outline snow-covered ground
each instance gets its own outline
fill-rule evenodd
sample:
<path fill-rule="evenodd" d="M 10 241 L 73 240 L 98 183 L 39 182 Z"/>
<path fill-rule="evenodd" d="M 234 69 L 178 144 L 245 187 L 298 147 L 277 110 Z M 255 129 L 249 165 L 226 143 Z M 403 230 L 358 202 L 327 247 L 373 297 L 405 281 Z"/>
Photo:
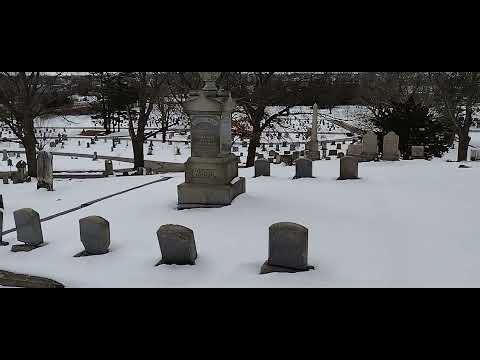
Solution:
<path fill-rule="evenodd" d="M 339 171 L 339 160 L 314 162 L 314 179 L 292 180 L 295 168 L 272 164 L 271 177 L 252 178 L 254 169 L 241 169 L 239 173 L 247 178 L 247 192 L 236 199 L 231 206 L 217 209 L 176 210 L 177 195 L 176 186 L 184 180 L 184 174 L 172 174 L 172 179 L 113 198 L 43 224 L 44 237 L 48 245 L 29 253 L 11 253 L 9 247 L 0 248 L 1 269 L 54 278 L 70 287 L 380 287 L 394 286 L 435 287 L 480 286 L 480 248 L 477 225 L 479 194 L 476 189 L 480 175 L 480 163 L 470 163 L 471 169 L 458 169 L 458 163 L 448 163 L 441 159 L 388 162 L 360 163 L 359 172 L 362 180 L 336 181 Z M 5 229 L 13 225 L 12 212 L 23 206 L 33 207 L 43 217 L 86 201 L 159 178 L 159 176 L 55 182 L 56 192 L 36 191 L 34 183 L 2 187 L 5 206 Z M 303 273 L 258 275 L 259 271 L 268 254 L 268 226 L 278 221 L 294 221 L 309 228 L 309 262 L 316 270 Z M 194 229 L 199 257 L 196 266 L 154 266 L 161 256 L 155 233 L 159 226 L 170 223 L 183 225 Z M 91 215 L 99 215 L 109 220 L 111 225 L 112 251 L 106 255 L 82 258 L 72 258 L 82 247 L 79 237 L 78 219 Z M 5 235 L 4 240 L 16 244 L 16 234 Z"/>

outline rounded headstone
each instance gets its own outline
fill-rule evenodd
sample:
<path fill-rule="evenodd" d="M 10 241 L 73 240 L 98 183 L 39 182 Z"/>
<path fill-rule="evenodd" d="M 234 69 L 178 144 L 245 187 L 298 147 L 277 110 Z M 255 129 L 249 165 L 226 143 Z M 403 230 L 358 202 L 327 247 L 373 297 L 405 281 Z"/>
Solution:
<path fill-rule="evenodd" d="M 108 221 L 101 217 L 97 216 L 91 216 L 79 220 L 80 228 L 80 235 L 81 241 L 87 253 L 93 255 L 98 255 L 107 253 L 110 245 L 110 226 Z"/>
<path fill-rule="evenodd" d="M 160 227 L 157 232 L 157 236 L 162 256 L 161 264 L 170 264 L 185 265 L 187 264 L 194 265 L 197 257 L 197 254 L 193 230 L 180 225 L 168 224 Z"/>
<path fill-rule="evenodd" d="M 301 225 L 289 222 L 282 222 L 273 224 L 269 228 L 269 251 L 268 264 L 272 266 L 276 266 L 302 270 L 306 270 L 308 267 L 308 229 Z"/>
<path fill-rule="evenodd" d="M 16 227 L 17 235 L 17 240 L 24 243 L 28 245 L 37 246 L 41 245 L 44 242 L 39 214 L 34 210 L 30 208 L 24 208 L 18 210 L 14 212 L 14 218 Z"/>

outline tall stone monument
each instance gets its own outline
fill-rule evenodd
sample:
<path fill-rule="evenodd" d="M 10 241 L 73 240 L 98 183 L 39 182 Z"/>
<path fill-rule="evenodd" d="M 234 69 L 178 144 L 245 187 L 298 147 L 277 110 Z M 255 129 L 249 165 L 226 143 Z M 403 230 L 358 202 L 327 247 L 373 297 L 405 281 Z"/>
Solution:
<path fill-rule="evenodd" d="M 318 148 L 318 140 L 317 136 L 318 128 L 318 105 L 315 103 L 313 106 L 312 131 L 311 129 L 311 140 L 307 143 L 306 147 L 308 151 L 307 156 L 310 160 L 314 161 L 315 160 L 320 160 L 320 152 Z"/>
<path fill-rule="evenodd" d="M 203 207 L 219 207 L 230 205 L 235 197 L 245 192 L 245 178 L 238 176 L 238 162 L 236 156 L 231 153 L 231 114 L 235 107 L 235 102 L 230 95 L 217 89 L 215 81 L 221 74 L 217 72 L 205 72 L 200 74 L 205 83 L 204 89 L 197 91 L 191 91 L 188 100 L 182 105 L 191 120 L 191 157 L 187 160 L 185 168 L 185 182 L 178 186 L 178 209 L 183 209 Z"/>

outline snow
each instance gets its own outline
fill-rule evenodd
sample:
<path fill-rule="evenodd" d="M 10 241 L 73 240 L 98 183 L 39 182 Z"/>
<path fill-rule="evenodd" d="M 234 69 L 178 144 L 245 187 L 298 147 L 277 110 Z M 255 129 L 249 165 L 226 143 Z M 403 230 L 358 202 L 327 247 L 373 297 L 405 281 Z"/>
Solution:
<path fill-rule="evenodd" d="M 42 218 L 77 206 L 83 203 L 168 176 L 173 178 L 114 197 L 42 224 L 46 246 L 29 253 L 12 253 L 9 247 L 0 247 L 0 269 L 52 278 L 71 287 L 480 287 L 480 247 L 477 221 L 480 196 L 476 188 L 480 174 L 480 162 L 464 162 L 472 168 L 458 169 L 459 163 L 445 162 L 456 159 L 457 146 L 442 159 L 360 163 L 359 169 L 360 180 L 338 181 L 339 159 L 316 161 L 313 165 L 313 179 L 292 179 L 296 168 L 271 164 L 271 177 L 253 178 L 254 168 L 239 169 L 239 176 L 246 176 L 246 193 L 236 198 L 231 206 L 215 209 L 176 210 L 177 186 L 184 181 L 184 173 L 78 180 L 55 180 L 55 191 L 36 190 L 36 182 L 13 185 L 0 185 L 5 207 L 4 231 L 14 227 L 13 211 L 29 206 L 39 212 Z M 279 221 L 296 222 L 309 228 L 309 264 L 315 266 L 315 270 L 303 273 L 259 275 L 260 268 L 268 256 L 268 226 Z M 161 257 L 156 232 L 160 226 L 170 223 L 186 226 L 194 231 L 199 257 L 195 266 L 154 266 Z M 103 216 L 111 223 L 111 252 L 105 255 L 79 258 L 72 257 L 83 249 L 79 236 L 79 219 L 93 215 Z M 111 139 L 106 145 L 102 138 L 88 150 L 85 137 L 79 148 L 77 139 L 71 138 L 60 151 L 126 157 L 133 157 L 131 142 L 127 148 L 125 140 L 111 153 Z M 190 146 L 180 142 L 171 145 L 154 142 L 154 156 L 144 156 L 148 160 L 183 162 L 190 156 Z M 54 170 L 104 170 L 104 161 L 54 156 Z M 90 116 L 50 119 L 47 126 L 67 126 L 68 136 L 78 136 L 82 127 L 92 127 Z M 333 109 L 332 116 L 354 122 L 357 114 L 363 112 L 362 108 L 343 107 Z M 471 145 L 480 147 L 480 132 L 471 131 Z M 333 131 L 320 140 L 345 138 L 344 134 Z M 21 150 L 17 144 L 1 143 L 0 149 Z M 16 245 L 16 233 L 9 233 L 2 239 Z M 133 164 L 114 162 L 114 168 L 129 168 Z M 294 134 L 289 139 L 270 142 L 298 142 Z M 243 151 L 245 162 L 247 149 L 240 146 L 237 156 Z M 186 137 L 176 133 L 175 140 L 184 141 Z M 0 171 L 8 170 L 4 162 L 0 162 Z M 182 155 L 174 155 L 178 145 Z M 323 114 L 330 115 L 328 110 L 321 110 Z M 340 150 L 346 152 L 347 143 Z"/>
<path fill-rule="evenodd" d="M 362 180 L 337 181 L 339 160 L 314 162 L 314 178 L 293 180 L 294 168 L 272 164 L 271 177 L 253 178 L 253 169 L 240 169 L 240 176 L 247 177 L 247 192 L 235 199 L 231 206 L 217 209 L 176 210 L 176 186 L 184 180 L 184 174 L 172 174 L 172 179 L 116 197 L 42 224 L 47 246 L 30 253 L 11 253 L 8 247 L 0 248 L 2 269 L 50 277 L 71 287 L 387 287 L 441 287 L 480 286 L 480 246 L 476 227 L 478 192 L 474 191 L 480 175 L 480 163 L 469 163 L 472 169 L 458 169 L 458 163 L 448 163 L 442 159 L 361 163 L 359 173 Z M 12 225 L 11 212 L 17 208 L 30 205 L 43 216 L 93 198 L 150 181 L 161 176 L 58 182 L 54 193 L 35 190 L 34 184 L 2 187 L 6 209 L 6 228 Z M 268 226 L 278 221 L 294 221 L 309 228 L 309 262 L 316 270 L 303 273 L 258 275 L 260 268 L 268 255 Z M 161 256 L 155 232 L 160 226 L 169 223 L 184 225 L 194 230 L 199 257 L 196 266 L 154 266 Z M 98 214 L 111 222 L 112 252 L 106 255 L 82 258 L 72 256 L 83 249 L 79 239 L 78 219 Z M 16 234 L 5 235 L 5 240 L 15 244 Z"/>

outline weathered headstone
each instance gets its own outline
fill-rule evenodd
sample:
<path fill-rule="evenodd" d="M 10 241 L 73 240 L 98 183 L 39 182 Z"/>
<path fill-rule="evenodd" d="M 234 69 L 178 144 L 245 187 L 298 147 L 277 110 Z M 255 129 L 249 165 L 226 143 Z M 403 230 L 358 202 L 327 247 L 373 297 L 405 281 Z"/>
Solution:
<path fill-rule="evenodd" d="M 264 159 L 260 159 L 255 161 L 255 177 L 264 176 L 270 176 L 270 163 L 268 160 Z"/>
<path fill-rule="evenodd" d="M 336 156 L 337 154 L 337 150 L 335 149 L 331 149 L 330 151 L 329 149 L 328 156 Z"/>
<path fill-rule="evenodd" d="M 399 136 L 394 133 L 396 132 L 390 131 L 389 133 L 384 136 L 383 142 L 383 146 L 382 159 L 386 161 L 396 161 L 400 159 L 399 144 Z"/>
<path fill-rule="evenodd" d="M 411 159 L 425 159 L 424 148 L 424 146 L 412 146 L 411 149 Z"/>
<path fill-rule="evenodd" d="M 49 191 L 53 191 L 53 155 L 45 151 L 39 151 L 37 158 L 37 189 L 45 188 Z"/>
<path fill-rule="evenodd" d="M 308 229 L 301 225 L 289 222 L 281 222 L 270 225 L 269 232 L 269 254 L 268 259 L 263 265 L 260 273 L 265 274 L 273 272 L 294 272 L 307 271 L 315 268 L 308 265 Z"/>
<path fill-rule="evenodd" d="M 338 150 L 341 150 L 342 148 L 342 144 L 338 143 L 337 143 L 336 147 L 337 145 L 336 149 Z"/>
<path fill-rule="evenodd" d="M 98 159 L 98 153 L 96 152 L 94 152 L 93 157 L 93 161 L 97 161 Z"/>
<path fill-rule="evenodd" d="M 165 264 L 172 265 L 172 264 L 181 265 L 195 265 L 195 261 L 197 258 L 197 254 L 194 236 L 194 234 L 192 230 L 186 227 L 179 225 L 168 224 L 160 227 L 157 232 L 157 236 L 162 256 L 162 260 L 155 265 Z"/>
<path fill-rule="evenodd" d="M 12 251 L 13 251 L 25 248 L 28 251 L 40 246 L 44 243 L 40 219 L 40 217 L 38 213 L 32 209 L 28 208 L 24 208 L 14 212 L 14 219 L 16 227 L 17 235 L 17 241 L 22 242 L 26 245 L 16 246 L 15 249 L 12 246 Z"/>
<path fill-rule="evenodd" d="M 14 184 L 23 183 L 27 180 L 26 168 L 27 166 L 26 162 L 22 160 L 20 160 L 16 165 L 17 170 L 13 175 L 12 173 L 13 182 Z"/>
<path fill-rule="evenodd" d="M 109 176 L 113 175 L 113 164 L 111 160 L 105 160 L 105 176 Z"/>
<path fill-rule="evenodd" d="M 75 256 L 101 255 L 109 252 L 110 240 L 110 223 L 105 219 L 98 216 L 88 216 L 90 217 L 83 218 L 79 220 L 80 230 L 80 238 L 85 250 Z"/>
<path fill-rule="evenodd" d="M 361 144 L 352 144 L 348 146 L 347 151 L 347 156 L 349 156 L 360 157 L 362 153 L 363 149 L 363 145 Z"/>
<path fill-rule="evenodd" d="M 373 132 L 371 131 L 369 132 L 363 136 L 362 142 L 363 148 L 362 154 L 361 156 L 363 161 L 370 161 L 374 160 L 378 153 L 378 140 L 377 135 Z"/>
<path fill-rule="evenodd" d="M 280 145 L 278 144 L 276 144 L 275 148 L 277 152 L 280 151 Z"/>
<path fill-rule="evenodd" d="M 296 173 L 294 179 L 303 178 L 312 178 L 312 160 L 303 158 L 299 158 L 295 163 L 296 169 Z"/>
<path fill-rule="evenodd" d="M 476 161 L 480 160 L 480 149 L 472 149 L 470 155 L 470 160 L 472 161 Z"/>
<path fill-rule="evenodd" d="M 3 152 L 3 157 L 2 161 L 8 161 L 9 157 L 8 158 L 8 153 L 6 149 L 4 149 Z"/>
<path fill-rule="evenodd" d="M 358 179 L 358 159 L 354 157 L 350 156 L 345 156 L 340 159 L 340 175 L 338 179 L 338 180 L 357 179 Z"/>

